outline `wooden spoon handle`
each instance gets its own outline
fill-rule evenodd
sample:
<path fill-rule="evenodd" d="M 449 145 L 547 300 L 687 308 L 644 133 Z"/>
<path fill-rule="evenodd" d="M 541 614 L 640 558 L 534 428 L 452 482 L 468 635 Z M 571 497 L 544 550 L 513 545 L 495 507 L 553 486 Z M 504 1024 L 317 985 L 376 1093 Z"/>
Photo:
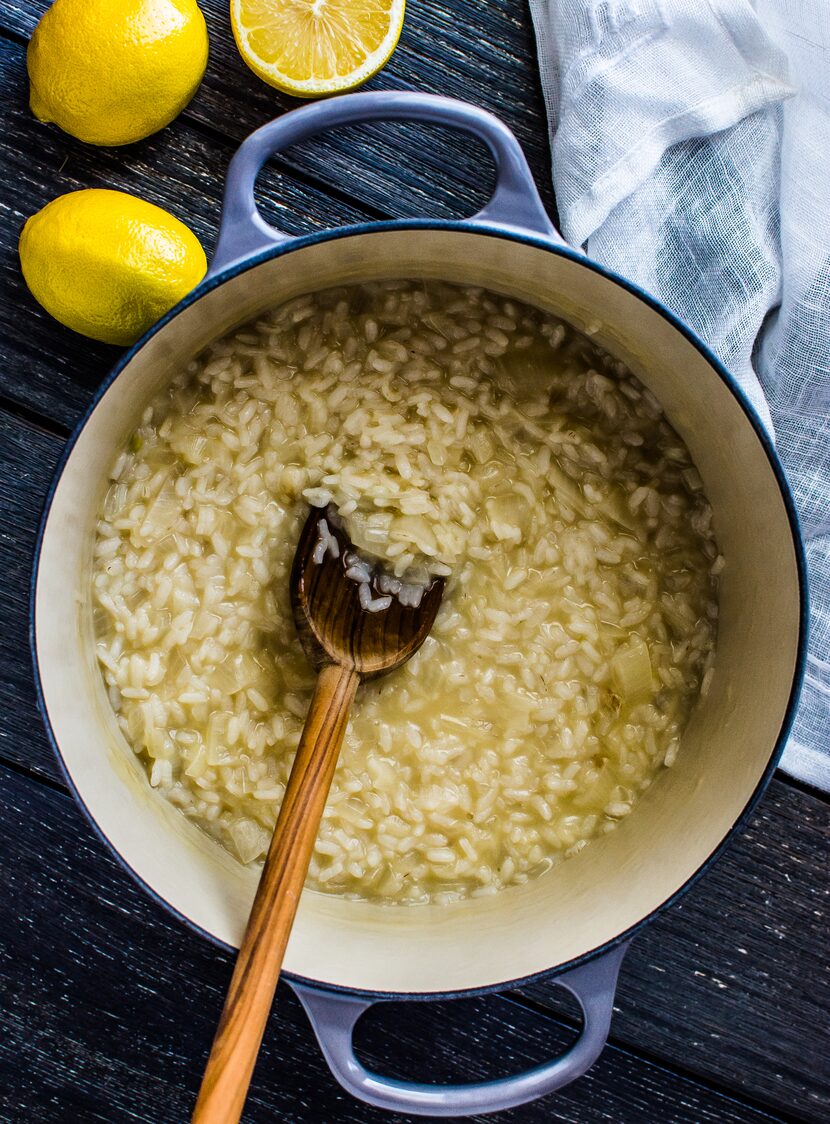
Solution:
<path fill-rule="evenodd" d="M 336 765 L 359 675 L 354 669 L 332 664 L 321 667 L 318 679 L 217 1030 L 192 1118 L 193 1124 L 234 1124 L 239 1121 L 272 1002 L 283 959 Z"/>

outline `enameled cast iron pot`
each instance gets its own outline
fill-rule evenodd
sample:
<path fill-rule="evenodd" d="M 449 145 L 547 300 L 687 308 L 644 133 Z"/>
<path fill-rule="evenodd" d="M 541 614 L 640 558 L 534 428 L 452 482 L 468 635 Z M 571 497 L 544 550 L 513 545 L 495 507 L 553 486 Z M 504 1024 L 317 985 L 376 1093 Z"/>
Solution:
<path fill-rule="evenodd" d="M 94 657 L 89 582 L 95 522 L 110 467 L 149 398 L 211 341 L 288 298 L 335 285 L 381 278 L 431 278 L 482 285 L 557 314 L 581 329 L 601 323 L 593 338 L 630 367 L 659 400 L 693 456 L 714 511 L 714 528 L 727 564 L 722 576 L 717 660 L 710 693 L 691 718 L 676 764 L 662 773 L 621 826 L 539 879 L 490 897 L 436 907 L 393 908 L 310 892 L 304 894 L 285 960 L 286 973 L 306 1009 L 334 1075 L 353 1094 L 383 1108 L 447 1116 L 507 1108 L 552 1091 L 583 1073 L 599 1055 L 607 1035 L 617 973 L 629 938 L 703 871 L 738 829 L 771 776 L 790 725 L 802 671 L 806 636 L 804 563 L 791 496 L 771 442 L 733 379 L 701 342 L 652 297 L 568 247 L 550 224 L 515 136 L 493 116 L 464 103 L 424 94 L 359 93 L 303 107 L 261 128 L 244 142 L 230 165 L 217 250 L 205 281 L 125 355 L 106 382 L 69 443 L 50 493 L 39 536 L 33 586 L 32 645 L 43 715 L 71 787 L 101 836 L 148 892 L 198 931 L 227 947 L 238 947 L 255 887 L 256 873 L 241 866 L 149 787 L 141 766 L 117 729 Z M 498 170 L 494 194 L 484 210 L 464 221 L 409 220 L 363 224 L 291 239 L 258 216 L 253 191 L 255 178 L 267 157 L 328 127 L 371 120 L 404 118 L 447 125 L 470 132 L 488 145 Z M 433 1086 L 393 1081 L 365 1070 L 352 1051 L 352 1028 L 376 998 L 442 998 L 493 991 L 551 977 L 574 993 L 584 1012 L 584 1031 L 566 1055 L 516 1077 L 465 1086 Z"/>

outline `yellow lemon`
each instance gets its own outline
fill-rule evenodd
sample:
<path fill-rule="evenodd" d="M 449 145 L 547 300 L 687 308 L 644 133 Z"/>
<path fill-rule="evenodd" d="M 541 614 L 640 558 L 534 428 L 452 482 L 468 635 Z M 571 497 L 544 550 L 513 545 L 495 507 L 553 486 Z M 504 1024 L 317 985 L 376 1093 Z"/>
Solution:
<path fill-rule="evenodd" d="M 208 37 L 204 18 L 195 0 L 55 0 L 36 28 L 27 51 L 31 110 L 40 121 L 53 122 L 69 134 L 91 144 L 112 146 L 134 142 L 154 133 L 172 121 L 192 98 L 204 74 L 208 55 Z"/>
<path fill-rule="evenodd" d="M 27 220 L 20 237 L 19 252 L 24 279 L 35 298 L 55 318 L 73 330 L 103 342 L 123 345 L 132 343 L 197 284 L 206 273 L 206 258 L 200 243 L 188 227 L 161 208 L 123 192 L 89 188 L 60 196 Z"/>
<path fill-rule="evenodd" d="M 397 45 L 404 19 L 405 0 L 231 0 L 231 19 L 237 45 L 244 60 L 259 77 L 282 91 L 301 97 L 316 97 L 352 89 L 367 80 L 387 62 Z"/>

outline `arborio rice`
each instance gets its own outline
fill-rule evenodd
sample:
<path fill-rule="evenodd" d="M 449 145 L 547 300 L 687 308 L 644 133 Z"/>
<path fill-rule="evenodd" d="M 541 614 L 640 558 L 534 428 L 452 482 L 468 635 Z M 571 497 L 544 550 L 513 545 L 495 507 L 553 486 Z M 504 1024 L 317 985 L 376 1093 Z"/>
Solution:
<path fill-rule="evenodd" d="M 418 581 L 431 573 L 447 575 L 445 598 L 430 638 L 404 669 L 359 691 L 312 862 L 308 883 L 318 890 L 411 903 L 487 894 L 535 876 L 619 823 L 662 768 L 674 761 L 685 720 L 710 677 L 717 618 L 716 575 L 721 567 L 700 478 L 653 397 L 625 369 L 557 319 L 480 289 L 401 281 L 345 288 L 296 299 L 213 346 L 152 403 L 116 465 L 98 526 L 93 583 L 99 661 L 123 735 L 146 765 L 150 784 L 245 863 L 259 862 L 267 848 L 315 679 L 294 633 L 287 580 L 299 530 L 310 505 L 336 504 L 356 546 L 385 559 L 391 573 Z"/>

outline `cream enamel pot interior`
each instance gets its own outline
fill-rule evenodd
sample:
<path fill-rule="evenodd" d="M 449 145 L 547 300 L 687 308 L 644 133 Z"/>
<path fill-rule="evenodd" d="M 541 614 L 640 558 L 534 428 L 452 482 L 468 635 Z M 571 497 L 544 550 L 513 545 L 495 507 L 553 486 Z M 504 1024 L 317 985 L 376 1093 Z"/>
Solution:
<path fill-rule="evenodd" d="M 690 720 L 676 764 L 659 777 L 619 828 L 538 879 L 488 898 L 435 907 L 387 907 L 305 892 L 285 962 L 338 1080 L 359 1097 L 385 1107 L 444 1116 L 506 1108 L 562 1086 L 589 1067 L 606 1041 L 616 976 L 627 938 L 701 872 L 736 829 L 769 778 L 790 724 L 801 675 L 806 632 L 804 566 L 792 503 L 778 460 L 754 413 L 728 374 L 697 339 L 652 298 L 568 248 L 549 223 L 515 138 L 497 119 L 471 106 L 435 96 L 381 93 L 354 94 L 296 109 L 246 139 L 230 166 L 218 248 L 207 279 L 126 355 L 107 381 L 72 439 L 57 473 L 41 526 L 33 588 L 32 644 L 44 719 L 71 786 L 98 831 L 127 868 L 171 911 L 223 945 L 238 946 L 257 880 L 153 791 L 115 724 L 94 658 L 89 584 L 94 526 L 112 463 L 151 395 L 210 341 L 285 299 L 345 282 L 404 277 L 475 283 L 552 311 L 582 329 L 590 326 L 598 342 L 627 363 L 662 403 L 703 477 L 726 566 L 722 576 L 718 651 L 711 691 Z M 373 223 L 291 239 L 266 225 L 257 212 L 252 191 L 259 168 L 275 152 L 327 127 L 378 118 L 426 120 L 465 129 L 486 142 L 497 164 L 497 188 L 485 209 L 469 220 Z M 362 1011 L 377 997 L 443 997 L 497 989 L 553 974 L 578 997 L 586 1017 L 582 1035 L 567 1055 L 518 1077 L 467 1086 L 427 1086 L 388 1080 L 363 1068 L 351 1049 L 351 1029 Z"/>

